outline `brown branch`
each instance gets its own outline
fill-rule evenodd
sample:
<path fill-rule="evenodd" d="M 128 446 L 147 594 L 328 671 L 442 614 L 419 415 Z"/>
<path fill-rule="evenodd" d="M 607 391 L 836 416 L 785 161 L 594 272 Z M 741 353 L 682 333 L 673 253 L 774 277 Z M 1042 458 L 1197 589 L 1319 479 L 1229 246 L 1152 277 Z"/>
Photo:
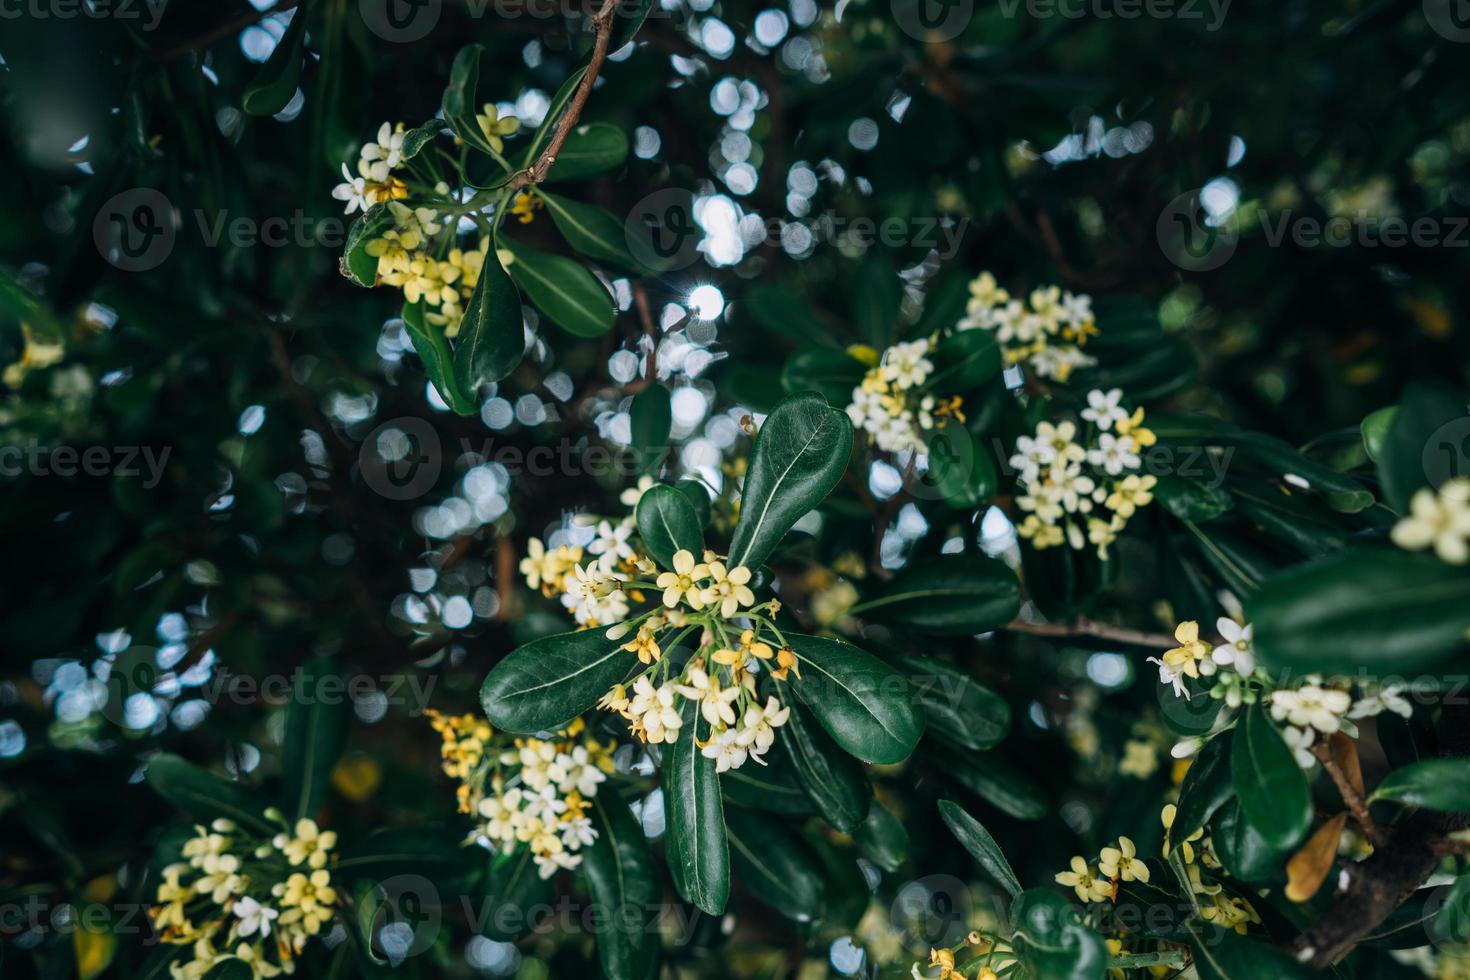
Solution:
<path fill-rule="evenodd" d="M 1324 969 L 1339 961 L 1422 886 L 1441 864 L 1444 837 L 1470 824 L 1470 814 L 1419 811 L 1393 829 L 1385 844 L 1364 861 L 1349 866 L 1344 873 L 1345 885 L 1326 912 L 1293 942 L 1292 947 L 1298 959 L 1314 969 Z M 1470 756 L 1470 705 L 1459 703 L 1443 705 L 1439 729 L 1442 756 Z"/>
<path fill-rule="evenodd" d="M 1179 646 L 1179 642 L 1171 635 L 1160 633 L 1152 633 L 1114 625 L 1086 618 L 1079 618 L 1065 623 L 1034 623 L 1017 619 L 1001 628 L 1008 631 L 1038 636 L 1060 638 L 1091 638 L 1159 649 L 1169 649 Z"/>
<path fill-rule="evenodd" d="M 1311 749 L 1336 786 L 1352 817 L 1376 847 L 1383 847 L 1387 842 L 1386 836 L 1373 819 L 1360 786 L 1356 785 L 1338 762 L 1327 741 L 1319 740 Z"/>
<path fill-rule="evenodd" d="M 508 193 L 543 182 L 572 129 L 578 121 L 607 57 L 614 16 L 620 0 L 604 0 L 603 4 L 592 20 L 596 35 L 593 50 L 585 73 L 565 111 L 558 122 L 551 140 L 531 166 L 514 174 L 506 186 Z"/>

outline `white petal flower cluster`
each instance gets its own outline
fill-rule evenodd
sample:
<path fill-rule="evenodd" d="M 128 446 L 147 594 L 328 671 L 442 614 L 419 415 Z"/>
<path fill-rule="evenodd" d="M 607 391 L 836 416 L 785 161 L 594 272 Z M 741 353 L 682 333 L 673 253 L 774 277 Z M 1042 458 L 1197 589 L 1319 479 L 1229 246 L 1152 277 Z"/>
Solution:
<path fill-rule="evenodd" d="M 1074 371 L 1094 365 L 1097 360 L 1081 350 L 1089 337 L 1097 335 L 1091 297 L 1065 292 L 1055 285 L 1034 289 L 1024 302 L 999 286 L 995 276 L 987 270 L 972 281 L 965 316 L 955 325 L 958 330 L 983 329 L 993 331 L 1003 350 L 1006 363 L 1012 365 L 1024 363 L 1039 377 L 1066 383 Z"/>

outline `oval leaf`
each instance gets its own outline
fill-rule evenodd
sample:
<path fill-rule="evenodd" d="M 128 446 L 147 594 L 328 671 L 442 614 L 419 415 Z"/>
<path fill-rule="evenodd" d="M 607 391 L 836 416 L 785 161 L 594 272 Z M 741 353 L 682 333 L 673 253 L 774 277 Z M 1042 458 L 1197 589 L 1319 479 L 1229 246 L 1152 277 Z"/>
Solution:
<path fill-rule="evenodd" d="M 1278 850 L 1288 850 L 1300 842 L 1311 827 L 1312 807 L 1308 782 L 1285 741 L 1258 704 L 1247 708 L 1232 740 L 1230 762 L 1233 782 L 1243 814 L 1269 845 Z"/>
<path fill-rule="evenodd" d="M 854 837 L 861 853 L 867 860 L 889 872 L 896 871 L 907 856 L 909 847 L 909 835 L 903 824 L 890 810 L 875 801 L 869 806 L 867 815 Z M 864 908 L 867 903 L 864 895 Z"/>
<path fill-rule="evenodd" d="M 644 271 L 628 249 L 624 223 L 609 212 L 597 206 L 571 200 L 543 191 L 537 191 L 554 223 L 571 248 L 590 259 L 610 265 L 631 273 L 640 274 Z"/>
<path fill-rule="evenodd" d="M 626 804 L 613 792 L 602 792 L 592 798 L 592 820 L 598 836 L 591 846 L 584 849 L 583 870 L 594 902 L 601 911 L 596 943 L 602 969 L 608 980 L 647 980 L 655 974 L 659 952 L 659 932 L 656 925 L 662 896 L 656 870 L 641 828 Z"/>
<path fill-rule="evenodd" d="M 672 569 L 674 553 L 685 549 L 698 557 L 703 551 L 702 527 L 694 510 L 687 497 L 676 488 L 664 484 L 649 488 L 641 497 L 635 511 L 638 530 L 644 546 L 663 567 Z"/>
<path fill-rule="evenodd" d="M 546 636 L 517 648 L 491 670 L 481 689 L 481 703 L 491 724 L 511 732 L 528 734 L 560 730 L 589 708 L 612 687 L 626 679 L 637 660 L 606 637 L 602 628 Z"/>
<path fill-rule="evenodd" d="M 870 807 L 870 790 L 860 764 L 836 745 L 799 705 L 791 704 L 791 713 L 786 724 L 777 729 L 778 737 L 787 753 L 800 785 L 815 808 L 833 827 L 844 833 L 852 833 L 866 817 Z"/>
<path fill-rule="evenodd" d="M 283 808 L 291 822 L 314 816 L 322 804 L 330 776 L 345 742 L 348 720 L 348 701 L 345 682 L 331 657 L 320 656 L 308 661 L 297 673 L 291 701 L 287 711 L 284 744 L 284 788 Z"/>
<path fill-rule="evenodd" d="M 758 899 L 785 916 L 799 922 L 813 921 L 821 915 L 825 885 L 820 864 L 803 842 L 781 823 L 740 808 L 733 808 L 726 814 L 732 863 L 746 890 Z"/>
<path fill-rule="evenodd" d="M 562 146 L 547 174 L 546 181 L 551 182 L 578 180 L 608 172 L 620 166 L 627 157 L 629 146 L 626 134 L 620 127 L 607 123 L 597 122 L 575 126 Z"/>
<path fill-rule="evenodd" d="M 294 11 L 285 33 L 277 43 L 271 54 L 244 92 L 242 105 L 245 111 L 253 115 L 272 116 L 282 111 L 290 103 L 297 90 L 303 56 L 307 17 L 305 7 L 301 6 Z"/>
<path fill-rule="evenodd" d="M 404 326 L 431 382 L 443 400 L 459 415 L 473 415 L 477 410 L 476 403 L 461 391 L 455 378 L 453 356 L 440 328 L 425 321 L 422 301 L 405 305 L 402 312 Z"/>
<path fill-rule="evenodd" d="M 517 848 L 512 851 L 499 853 L 492 858 L 482 886 L 475 925 L 478 932 L 496 941 L 511 942 L 530 931 L 537 923 L 538 912 L 549 912 L 555 895 L 553 879 L 540 877 L 530 848 Z"/>
<path fill-rule="evenodd" d="M 1023 892 L 1019 880 L 992 835 L 976 820 L 957 804 L 949 800 L 941 800 L 938 804 L 941 816 L 953 835 L 975 859 L 982 869 L 1014 897 Z"/>
<path fill-rule="evenodd" d="M 508 267 L 510 275 L 538 309 L 565 331 L 579 337 L 598 337 L 610 330 L 617 314 L 612 296 L 597 278 L 578 262 L 563 256 L 553 255 L 504 238 L 499 243 L 514 256 Z"/>
<path fill-rule="evenodd" d="M 497 381 L 509 374 L 521 360 L 525 349 L 525 331 L 519 295 L 514 284 L 501 266 L 492 247 L 486 258 L 462 320 L 454 352 L 454 375 L 462 395 L 474 399 L 481 385 Z"/>
<path fill-rule="evenodd" d="M 672 422 L 671 399 L 669 389 L 659 384 L 652 384 L 634 397 L 630 407 L 631 444 L 637 456 L 640 472 L 655 472 L 662 463 L 664 451 L 668 443 Z"/>
<path fill-rule="evenodd" d="M 229 819 L 241 826 L 267 836 L 274 834 L 278 829 L 262 817 L 265 805 L 248 790 L 236 783 L 222 779 L 172 753 L 155 756 L 147 765 L 146 780 L 155 792 L 202 822 L 208 822 L 216 818 Z"/>
<path fill-rule="evenodd" d="M 728 899 L 730 884 L 730 863 L 719 777 L 713 760 L 704 756 L 696 743 L 697 727 L 704 723 L 695 700 L 686 700 L 682 708 L 684 722 L 682 735 L 664 753 L 662 783 L 667 824 L 666 855 L 679 895 L 710 915 L 722 915 Z"/>
<path fill-rule="evenodd" d="M 1430 759 L 1392 771 L 1377 787 L 1371 796 L 1371 801 L 1390 800 L 1413 806 L 1443 812 L 1470 812 L 1470 759 L 1464 758 Z"/>
<path fill-rule="evenodd" d="M 851 613 L 865 619 L 940 636 L 967 636 L 1000 628 L 1014 619 L 1020 608 L 1019 584 L 1015 573 L 1004 563 L 992 558 L 967 555 L 943 555 L 905 569 L 851 609 Z"/>
<path fill-rule="evenodd" d="M 923 732 L 923 716 L 914 703 L 911 688 L 904 677 L 873 656 L 841 640 L 789 633 L 784 634 L 800 661 L 800 679 L 788 684 L 842 749 L 860 759 L 873 764 L 895 764 L 910 756 Z"/>

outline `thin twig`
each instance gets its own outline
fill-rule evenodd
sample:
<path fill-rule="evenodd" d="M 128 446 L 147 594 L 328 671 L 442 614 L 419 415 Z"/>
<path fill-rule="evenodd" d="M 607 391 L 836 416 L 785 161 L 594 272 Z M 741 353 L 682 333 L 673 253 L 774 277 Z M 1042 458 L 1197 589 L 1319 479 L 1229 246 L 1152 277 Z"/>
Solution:
<path fill-rule="evenodd" d="M 596 34 L 593 50 L 585 73 L 567 108 L 561 117 L 550 141 L 531 166 L 514 174 L 506 186 L 506 192 L 512 192 L 529 185 L 535 185 L 544 181 L 562 147 L 580 116 L 607 57 L 614 15 L 617 9 L 619 0 L 605 0 L 592 21 Z"/>
<path fill-rule="evenodd" d="M 1383 847 L 1387 840 L 1386 836 L 1371 817 L 1366 801 L 1358 788 L 1351 781 L 1333 756 L 1327 742 L 1319 740 L 1311 749 L 1335 784 L 1350 813 L 1355 821 L 1376 847 Z"/>
<path fill-rule="evenodd" d="M 1092 638 L 1151 648 L 1168 649 L 1181 645 L 1173 636 L 1161 633 L 1153 633 L 1114 625 L 1086 618 L 1078 618 L 1066 623 L 1034 623 L 1017 619 L 1001 628 L 1007 631 L 1039 636 L 1063 638 Z"/>

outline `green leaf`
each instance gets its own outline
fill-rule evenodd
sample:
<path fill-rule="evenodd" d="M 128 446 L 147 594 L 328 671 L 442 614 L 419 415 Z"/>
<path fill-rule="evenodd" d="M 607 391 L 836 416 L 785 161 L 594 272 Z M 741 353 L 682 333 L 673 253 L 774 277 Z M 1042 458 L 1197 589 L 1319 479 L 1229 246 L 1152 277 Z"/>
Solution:
<path fill-rule="evenodd" d="M 1005 738 L 1011 728 L 1012 714 L 1009 703 L 1000 695 L 963 672 L 937 659 L 909 655 L 894 663 L 908 675 L 926 719 L 926 730 L 954 745 L 977 751 L 993 748 Z"/>
<path fill-rule="evenodd" d="M 1083 924 L 1069 901 L 1055 892 L 1043 889 L 1033 889 L 1017 895 L 1012 904 L 1010 916 L 1013 927 L 1012 946 L 1031 976 L 1048 980 L 1102 980 L 1108 967 L 1108 951 L 1103 938 Z"/>
<path fill-rule="evenodd" d="M 146 779 L 150 787 L 161 796 L 202 822 L 220 818 L 232 820 L 241 827 L 265 836 L 273 835 L 279 829 L 262 816 L 266 806 L 248 790 L 236 783 L 219 778 L 175 755 L 163 753 L 153 758 L 147 765 Z"/>
<path fill-rule="evenodd" d="M 1273 849 L 1283 851 L 1295 847 L 1311 828 L 1312 807 L 1308 782 L 1291 751 L 1260 705 L 1252 705 L 1245 710 L 1231 744 L 1230 761 L 1233 782 L 1244 816 Z"/>
<path fill-rule="evenodd" d="M 846 352 L 829 347 L 801 347 L 786 360 L 781 379 L 786 392 L 817 390 L 834 406 L 845 407 L 852 399 L 853 389 L 860 385 L 867 369 L 865 364 Z"/>
<path fill-rule="evenodd" d="M 675 488 L 667 485 L 658 485 L 651 488 L 642 495 L 635 511 L 638 530 L 644 545 L 661 566 L 672 570 L 674 554 L 681 550 L 687 550 L 698 558 L 703 552 L 703 533 L 695 511 L 685 495 Z"/>
<path fill-rule="evenodd" d="M 511 942 L 530 931 L 537 924 L 537 912 L 549 912 L 555 896 L 553 879 L 540 877 L 531 848 L 519 846 L 513 850 L 497 854 L 491 860 L 481 888 L 474 926 L 482 934 L 497 941 Z"/>
<path fill-rule="evenodd" d="M 1415 382 L 1410 384 L 1388 427 L 1386 437 L 1377 462 L 1379 480 L 1388 504 L 1400 513 L 1408 513 L 1409 502 L 1415 491 L 1424 486 L 1436 486 L 1453 476 L 1467 474 L 1470 463 L 1470 417 L 1464 396 L 1441 383 Z"/>
<path fill-rule="evenodd" d="M 1190 946 L 1194 954 L 1195 969 L 1201 980 L 1258 980 L 1269 977 L 1273 980 L 1307 980 L 1317 975 L 1281 950 L 1208 924 L 1190 921 L 1184 926 L 1190 935 Z"/>
<path fill-rule="evenodd" d="M 361 287 L 371 288 L 376 284 L 378 259 L 368 254 L 366 250 L 368 244 L 375 240 L 394 225 L 391 212 L 386 204 L 377 204 L 357 218 L 350 227 L 340 262 L 340 271 L 348 280 Z"/>
<path fill-rule="evenodd" d="M 481 702 L 490 724 L 510 732 L 527 734 L 564 729 L 576 717 L 593 706 L 602 695 L 628 677 L 638 660 L 606 637 L 604 629 L 591 629 L 543 637 L 517 648 L 491 670 L 481 690 Z"/>
<path fill-rule="evenodd" d="M 575 181 L 602 174 L 618 168 L 626 159 L 629 147 L 626 133 L 618 126 L 603 122 L 581 123 L 571 131 L 546 176 L 546 182 Z"/>
<path fill-rule="evenodd" d="M 998 473 L 990 450 L 963 425 L 949 424 L 929 430 L 924 436 L 928 451 L 928 468 L 924 475 L 924 485 L 953 508 L 961 510 L 975 510 L 995 494 L 998 484 Z M 927 493 L 917 488 L 913 491 L 915 497 L 925 497 Z"/>
<path fill-rule="evenodd" d="M 956 333 L 940 341 L 931 358 L 936 367 L 928 382 L 928 387 L 937 394 L 947 395 L 972 391 L 999 375 L 1003 368 L 1001 352 L 992 333 L 981 328 Z"/>
<path fill-rule="evenodd" d="M 1470 811 L 1470 758 L 1444 758 L 1423 761 L 1395 770 L 1382 780 L 1373 792 L 1370 801 L 1390 800 L 1416 807 L 1445 812 L 1459 812 Z"/>
<path fill-rule="evenodd" d="M 1017 820 L 1034 821 L 1043 819 L 1050 811 L 1046 798 L 1037 786 L 1008 763 L 1001 752 L 964 753 L 930 748 L 928 753 L 946 774 L 988 803 Z"/>
<path fill-rule="evenodd" d="M 856 832 L 855 841 L 862 855 L 875 865 L 891 873 L 897 871 L 908 854 L 910 842 L 908 832 L 900 820 L 887 808 L 875 801 L 869 806 L 867 816 Z"/>
<path fill-rule="evenodd" d="M 435 118 L 405 133 L 402 148 L 402 160 L 407 161 L 413 159 L 436 138 L 442 133 L 445 127 L 442 120 Z"/>
<path fill-rule="evenodd" d="M 870 789 L 860 763 L 841 750 L 798 704 L 791 704 L 787 723 L 777 729 L 778 739 L 785 750 L 801 787 L 818 813 L 840 832 L 852 834 L 865 818 L 871 805 Z"/>
<path fill-rule="evenodd" d="M 951 330 L 965 315 L 970 297 L 969 284 L 971 280 L 970 272 L 963 268 L 955 268 L 938 280 L 925 297 L 921 315 L 912 332 L 913 337 L 928 337 L 938 332 Z"/>
<path fill-rule="evenodd" d="M 772 283 L 759 283 L 748 288 L 743 295 L 743 305 L 757 325 L 781 340 L 817 346 L 836 347 L 840 346 L 825 323 L 817 317 L 801 294 Z"/>
<path fill-rule="evenodd" d="M 1004 888 L 1014 898 L 1022 893 L 1022 886 L 998 844 L 984 826 L 955 802 L 948 800 L 940 800 L 938 805 L 941 816 L 949 830 L 988 875 Z"/>
<path fill-rule="evenodd" d="M 468 861 L 465 849 L 462 830 L 443 824 L 421 824 L 379 829 L 360 839 L 343 853 L 333 869 L 333 878 L 362 879 L 379 882 L 401 875 L 412 875 L 427 878 L 438 889 L 463 895 L 482 870 L 476 863 Z"/>
<path fill-rule="evenodd" d="M 345 742 L 349 714 L 345 679 L 337 672 L 334 659 L 327 656 L 318 656 L 306 662 L 298 672 L 287 714 L 283 751 L 284 811 L 291 822 L 314 816 L 322 805 L 331 773 Z"/>
<path fill-rule="evenodd" d="M 675 485 L 678 490 L 685 495 L 694 509 L 701 529 L 708 526 L 712 515 L 712 505 L 710 495 L 704 484 L 698 480 L 692 479 L 682 479 Z"/>
<path fill-rule="evenodd" d="M 718 916 L 724 912 L 730 889 L 730 862 L 720 784 L 714 760 L 704 756 L 696 743 L 696 734 L 701 739 L 708 738 L 708 732 L 698 733 L 696 728 L 704 723 L 696 700 L 687 699 L 682 706 L 683 724 L 681 735 L 665 752 L 662 771 L 662 785 L 667 826 L 666 853 L 672 877 L 681 896 L 708 914 Z"/>
<path fill-rule="evenodd" d="M 740 808 L 733 808 L 726 814 L 732 863 L 746 891 L 781 914 L 798 922 L 811 922 L 821 915 L 825 882 L 820 864 L 804 843 L 783 824 Z"/>
<path fill-rule="evenodd" d="M 406 330 L 430 380 L 446 404 L 459 415 L 466 416 L 476 414 L 477 405 L 459 389 L 454 373 L 453 355 L 441 329 L 425 321 L 423 302 L 403 306 L 401 316 Z"/>
<path fill-rule="evenodd" d="M 1431 930 L 1431 935 L 1436 944 L 1453 942 L 1460 943 L 1470 941 L 1470 872 L 1459 876 L 1452 885 L 1448 894 L 1436 913 Z"/>
<path fill-rule="evenodd" d="M 1019 583 L 1014 572 L 999 560 L 980 556 L 954 554 L 945 555 L 910 566 L 886 582 L 850 610 L 851 614 L 871 621 L 939 636 L 967 636 L 1000 628 L 1015 619 L 1020 607 Z"/>
<path fill-rule="evenodd" d="M 1450 566 L 1428 553 L 1410 553 L 1392 549 L 1350 549 L 1274 575 L 1245 605 L 1253 628 L 1254 646 L 1263 664 L 1296 672 L 1370 673 L 1394 675 L 1427 668 L 1463 650 L 1470 625 L 1470 568 Z"/>
<path fill-rule="evenodd" d="M 647 980 L 655 974 L 659 953 L 659 933 L 655 923 L 663 899 L 657 873 L 642 830 L 626 804 L 614 792 L 606 791 L 592 797 L 592 820 L 599 834 L 592 845 L 584 849 L 583 869 L 593 901 L 602 910 L 596 944 L 602 969 L 608 980 Z"/>
<path fill-rule="evenodd" d="M 923 716 L 915 704 L 907 679 L 872 655 L 840 640 L 785 632 L 785 637 L 800 661 L 801 678 L 788 684 L 842 749 L 860 759 L 873 764 L 896 764 L 910 756 L 923 732 Z"/>
<path fill-rule="evenodd" d="M 592 260 L 606 264 L 636 275 L 645 271 L 628 249 L 625 225 L 615 216 L 602 208 L 538 190 L 538 194 L 559 231 L 574 250 Z"/>
<path fill-rule="evenodd" d="M 1175 845 L 1186 841 L 1197 831 L 1204 827 L 1211 818 L 1235 793 L 1230 762 L 1231 733 L 1222 733 L 1209 740 L 1201 750 L 1188 770 L 1181 786 L 1175 819 L 1169 833 L 1169 840 Z"/>
<path fill-rule="evenodd" d="M 1154 494 L 1167 511 L 1182 520 L 1198 523 L 1209 521 L 1230 510 L 1234 505 L 1234 500 L 1230 493 L 1222 487 L 1205 485 L 1181 476 L 1164 474 L 1159 476 Z"/>
<path fill-rule="evenodd" d="M 546 113 L 541 124 L 533 135 L 521 162 L 523 168 L 529 166 L 550 141 L 558 123 L 581 82 L 587 70 L 585 66 L 574 71 L 563 83 L 551 100 Z"/>
<path fill-rule="evenodd" d="M 875 250 L 860 262 L 852 284 L 853 318 L 865 343 L 880 350 L 888 346 L 898 333 L 902 289 L 900 281 L 887 258 Z"/>
<path fill-rule="evenodd" d="M 1389 430 L 1397 411 L 1397 406 L 1387 406 L 1371 413 L 1365 417 L 1360 425 L 1360 430 L 1365 452 L 1370 460 L 1376 463 L 1380 460 L 1389 437 Z"/>
<path fill-rule="evenodd" d="M 811 802 L 800 781 L 782 740 L 777 741 L 765 755 L 766 766 L 749 765 L 727 771 L 721 778 L 722 791 L 727 800 L 744 807 L 795 816 L 809 816 L 814 812 Z"/>
<path fill-rule="evenodd" d="M 477 97 L 479 66 L 484 47 L 476 42 L 465 46 L 457 53 L 451 68 L 450 77 L 443 94 L 441 105 L 443 119 L 454 133 L 467 144 L 487 153 L 492 149 L 486 140 L 475 117 L 480 107 Z"/>
<path fill-rule="evenodd" d="M 203 980 L 253 980 L 255 975 L 251 966 L 244 960 L 234 957 L 228 957 L 220 960 L 204 974 Z"/>
<path fill-rule="evenodd" d="M 523 317 L 519 295 L 514 284 L 501 266 L 493 246 L 486 258 L 462 320 L 454 352 L 454 376 L 463 396 L 477 399 L 479 386 L 505 378 L 519 363 L 526 347 Z"/>
<path fill-rule="evenodd" d="M 743 487 L 741 509 L 729 552 L 729 566 L 756 567 L 764 562 L 795 523 L 820 503 L 841 479 L 850 458 L 853 436 L 851 423 L 843 412 L 829 406 L 818 392 L 803 392 L 785 397 L 767 417 L 755 439 L 748 473 Z"/>
<path fill-rule="evenodd" d="M 271 116 L 281 112 L 290 102 L 296 93 L 301 69 L 308 16 L 306 5 L 302 4 L 294 12 L 284 34 L 243 94 L 243 109 L 252 115 Z"/>
<path fill-rule="evenodd" d="M 633 397 L 630 410 L 631 445 L 638 458 L 640 472 L 655 472 L 662 462 L 669 438 L 672 424 L 671 399 L 670 392 L 665 386 L 654 383 Z"/>
<path fill-rule="evenodd" d="M 575 336 L 590 338 L 601 336 L 611 329 L 617 313 L 612 296 L 599 280 L 581 264 L 569 258 L 544 252 L 508 239 L 502 239 L 499 244 L 510 252 L 513 257 L 507 268 L 511 276 L 535 306 L 561 328 Z"/>

